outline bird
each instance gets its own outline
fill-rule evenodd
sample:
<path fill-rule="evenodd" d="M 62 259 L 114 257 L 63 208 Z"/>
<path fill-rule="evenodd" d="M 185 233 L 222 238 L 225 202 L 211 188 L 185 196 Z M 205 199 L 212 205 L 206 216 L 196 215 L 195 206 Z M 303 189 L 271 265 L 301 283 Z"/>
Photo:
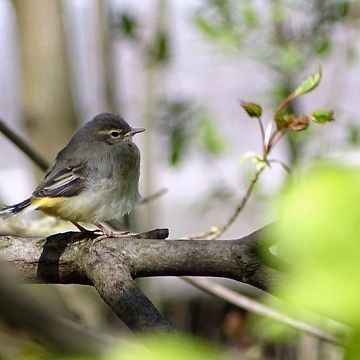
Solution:
<path fill-rule="evenodd" d="M 117 219 L 130 212 L 139 201 L 141 197 L 138 188 L 140 172 L 140 150 L 132 140 L 134 135 L 143 132 L 145 128 L 133 128 L 122 118 L 118 114 L 108 112 L 99 114 L 74 133 L 67 145 L 59 152 L 40 183 L 29 198 L 17 204 L 0 209 L 0 218 L 6 218 L 13 215 L 22 214 L 35 210 L 72 222 L 82 233 L 88 234 L 89 230 L 79 224 L 84 222 L 94 224 L 104 237 L 112 237 L 122 233 L 116 233 L 106 225 L 106 222 Z"/>

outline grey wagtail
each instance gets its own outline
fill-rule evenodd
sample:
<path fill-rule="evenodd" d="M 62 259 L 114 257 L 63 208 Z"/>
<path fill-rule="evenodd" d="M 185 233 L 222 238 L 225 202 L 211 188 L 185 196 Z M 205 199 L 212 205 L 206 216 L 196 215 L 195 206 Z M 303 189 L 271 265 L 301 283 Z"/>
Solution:
<path fill-rule="evenodd" d="M 138 148 L 132 141 L 133 135 L 144 131 L 144 128 L 132 128 L 127 122 L 117 115 L 112 113 L 103 113 L 96 116 L 75 133 L 68 144 L 59 152 L 53 164 L 46 173 L 44 178 L 35 190 L 30 198 L 18 204 L 0 209 L 0 218 L 28 212 L 37 209 L 45 213 L 71 222 L 82 232 L 89 232 L 77 222 L 86 222 L 96 225 L 106 237 L 115 235 L 104 223 L 129 213 L 140 198 L 138 187 L 140 168 L 140 153 Z"/>

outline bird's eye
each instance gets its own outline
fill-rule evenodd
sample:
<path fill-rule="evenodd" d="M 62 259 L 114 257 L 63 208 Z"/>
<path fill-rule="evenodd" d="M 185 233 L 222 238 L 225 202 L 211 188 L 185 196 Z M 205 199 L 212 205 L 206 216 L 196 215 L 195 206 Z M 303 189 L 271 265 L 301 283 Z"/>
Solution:
<path fill-rule="evenodd" d="M 111 131 L 110 135 L 114 138 L 116 138 L 120 136 L 120 133 L 117 131 Z"/>

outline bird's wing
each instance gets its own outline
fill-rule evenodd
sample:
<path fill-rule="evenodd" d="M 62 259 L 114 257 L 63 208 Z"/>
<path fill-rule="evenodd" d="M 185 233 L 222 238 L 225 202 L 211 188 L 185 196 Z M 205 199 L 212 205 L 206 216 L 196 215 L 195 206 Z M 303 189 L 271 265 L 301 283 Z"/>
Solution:
<path fill-rule="evenodd" d="M 68 165 L 59 169 L 59 166 L 54 166 L 47 174 L 42 182 L 35 190 L 33 193 L 33 196 L 38 197 L 69 197 L 77 195 L 86 188 L 86 182 L 87 167 L 81 163 L 76 165 Z"/>

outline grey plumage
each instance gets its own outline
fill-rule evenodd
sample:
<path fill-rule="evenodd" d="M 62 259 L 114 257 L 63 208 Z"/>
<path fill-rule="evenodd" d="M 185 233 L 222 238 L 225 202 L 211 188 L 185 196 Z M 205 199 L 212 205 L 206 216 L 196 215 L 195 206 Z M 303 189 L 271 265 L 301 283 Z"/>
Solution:
<path fill-rule="evenodd" d="M 139 198 L 138 186 L 140 166 L 140 153 L 138 148 L 132 141 L 132 136 L 145 129 L 132 129 L 128 123 L 117 115 L 112 113 L 102 113 L 86 124 L 75 133 L 69 142 L 58 154 L 53 165 L 49 168 L 43 180 L 34 191 L 32 197 L 17 205 L 0 210 L 0 216 L 11 215 L 23 211 L 26 207 L 31 205 L 47 213 L 72 221 L 83 221 L 95 223 L 111 220 L 119 217 L 130 211 Z"/>

